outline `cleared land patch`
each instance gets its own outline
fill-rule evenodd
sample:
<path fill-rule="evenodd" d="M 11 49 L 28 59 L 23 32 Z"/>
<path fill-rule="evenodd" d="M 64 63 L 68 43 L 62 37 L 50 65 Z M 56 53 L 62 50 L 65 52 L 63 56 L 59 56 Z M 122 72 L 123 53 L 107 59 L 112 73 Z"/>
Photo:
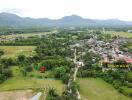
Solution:
<path fill-rule="evenodd" d="M 32 90 L 18 90 L 16 91 L 12 91 L 0 92 L 0 100 L 27 100 L 32 97 L 34 93 L 33 92 Z"/>

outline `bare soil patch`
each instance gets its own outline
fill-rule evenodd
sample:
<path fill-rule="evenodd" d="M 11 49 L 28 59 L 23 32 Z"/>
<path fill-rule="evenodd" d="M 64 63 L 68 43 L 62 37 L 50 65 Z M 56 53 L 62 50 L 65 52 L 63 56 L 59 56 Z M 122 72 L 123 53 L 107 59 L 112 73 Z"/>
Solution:
<path fill-rule="evenodd" d="M 29 100 L 34 94 L 32 90 L 19 90 L 15 91 L 11 91 L 5 92 L 0 92 L 0 100 Z"/>

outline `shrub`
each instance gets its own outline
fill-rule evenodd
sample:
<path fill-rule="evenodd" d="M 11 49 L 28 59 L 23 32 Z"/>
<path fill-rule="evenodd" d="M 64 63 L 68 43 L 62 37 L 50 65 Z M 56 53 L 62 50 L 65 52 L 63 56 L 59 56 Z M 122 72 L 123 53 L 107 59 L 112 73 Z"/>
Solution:
<path fill-rule="evenodd" d="M 33 74 L 29 75 L 29 77 L 36 77 L 34 76 L 36 75 Z"/>
<path fill-rule="evenodd" d="M 26 66 L 28 67 L 25 67 L 25 71 L 30 72 L 34 69 L 30 66 Z"/>
<path fill-rule="evenodd" d="M 62 81 L 64 84 L 68 84 L 69 78 L 70 76 L 67 74 L 66 74 L 62 76 Z"/>
<path fill-rule="evenodd" d="M 42 79 L 43 77 L 39 75 L 38 74 L 37 78 Z"/>

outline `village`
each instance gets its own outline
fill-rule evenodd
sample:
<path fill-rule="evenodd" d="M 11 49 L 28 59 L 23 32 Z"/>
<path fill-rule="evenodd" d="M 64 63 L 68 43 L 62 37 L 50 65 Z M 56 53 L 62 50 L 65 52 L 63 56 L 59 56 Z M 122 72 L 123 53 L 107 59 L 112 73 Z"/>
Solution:
<path fill-rule="evenodd" d="M 74 47 L 82 48 L 86 48 L 85 49 L 85 51 L 81 51 L 80 53 L 79 51 L 80 55 L 85 55 L 85 52 L 86 51 L 93 53 L 100 56 L 101 59 L 100 62 L 103 69 L 102 68 L 103 72 L 105 70 L 109 70 L 113 69 L 112 70 L 116 69 L 120 67 L 121 69 L 121 67 L 125 69 L 131 70 L 132 64 L 131 66 L 132 62 L 132 55 L 131 53 L 126 51 L 127 52 L 125 52 L 121 50 L 120 51 L 120 46 L 121 46 L 127 43 L 132 43 L 132 39 L 126 38 L 125 38 L 118 36 L 109 40 L 109 41 L 98 40 L 97 37 L 97 35 L 93 34 L 95 35 L 90 35 L 90 37 L 91 38 L 87 39 L 76 41 L 77 43 L 73 45 L 71 45 L 72 49 Z M 120 60 L 125 64 L 122 66 L 123 65 L 119 66 L 114 66 L 114 63 L 118 62 Z M 95 60 L 94 57 L 93 60 Z M 87 47 L 88 45 L 88 49 Z"/>

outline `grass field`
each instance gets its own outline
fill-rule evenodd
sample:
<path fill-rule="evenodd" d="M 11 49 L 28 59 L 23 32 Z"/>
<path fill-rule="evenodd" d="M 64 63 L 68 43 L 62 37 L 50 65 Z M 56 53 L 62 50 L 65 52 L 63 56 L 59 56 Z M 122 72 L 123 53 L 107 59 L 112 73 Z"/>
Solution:
<path fill-rule="evenodd" d="M 59 94 L 62 92 L 65 86 L 60 80 L 52 79 L 41 79 L 37 78 L 33 77 L 35 78 L 27 77 L 23 77 L 21 74 L 20 70 L 17 66 L 13 66 L 11 69 L 13 73 L 13 77 L 5 81 L 4 83 L 0 84 L 0 91 L 5 91 L 20 90 L 34 89 L 37 88 L 51 88 L 49 87 L 53 88 L 52 87 L 56 89 Z"/>
<path fill-rule="evenodd" d="M 49 34 L 52 32 L 38 32 L 36 33 L 27 33 L 19 34 L 7 35 L 3 35 L 0 37 L 4 38 L 2 37 L 9 38 L 22 37 L 26 37 L 24 38 L 34 36 L 39 36 Z"/>
<path fill-rule="evenodd" d="M 132 33 L 124 32 L 118 32 L 112 31 L 108 31 L 105 33 L 110 34 L 113 36 L 118 36 L 118 35 L 122 37 L 131 38 L 132 38 Z"/>
<path fill-rule="evenodd" d="M 101 79 L 97 78 L 85 78 L 81 79 L 82 78 L 78 79 L 78 81 L 80 85 L 80 91 L 82 98 L 82 100 L 132 100 L 132 99 L 131 99 L 128 97 L 127 97 L 120 93 L 115 90 L 112 86 Z"/>
<path fill-rule="evenodd" d="M 11 57 L 15 57 L 21 54 L 26 55 L 24 56 L 28 56 L 33 52 L 31 51 L 35 49 L 35 46 L 0 46 L 0 49 L 4 50 L 5 54 L 1 57 L 6 57 L 7 58 Z"/>
<path fill-rule="evenodd" d="M 39 79 L 35 78 L 21 77 L 15 77 L 8 79 L 8 80 L 1 84 L 0 85 L 0 91 L 5 91 L 20 90 L 34 89 L 37 88 L 51 88 L 49 87 L 53 88 L 52 87 L 56 89 L 58 93 L 61 93 L 64 88 L 64 86 L 60 80 L 50 79 Z"/>

